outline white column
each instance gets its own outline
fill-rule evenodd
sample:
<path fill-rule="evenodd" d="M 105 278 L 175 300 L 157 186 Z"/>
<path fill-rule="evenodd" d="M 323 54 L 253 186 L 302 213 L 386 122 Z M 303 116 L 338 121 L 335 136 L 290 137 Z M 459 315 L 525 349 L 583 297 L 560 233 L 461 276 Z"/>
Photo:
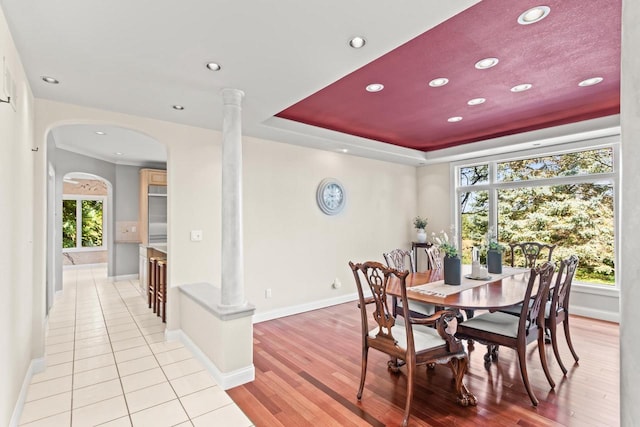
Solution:
<path fill-rule="evenodd" d="M 637 184 L 640 180 L 640 169 L 637 165 L 640 158 L 640 90 L 640 57 L 636 54 L 640 49 L 640 2 L 636 0 L 623 0 L 622 29 L 621 94 L 621 120 L 622 182 L 621 189 L 622 199 L 620 212 L 621 216 L 621 226 L 618 234 L 620 241 L 620 261 L 621 271 L 618 277 L 621 289 L 620 304 L 620 410 L 622 426 L 637 426 L 640 419 L 640 407 L 637 400 L 640 393 L 640 328 L 638 327 L 640 319 L 640 287 L 638 281 L 640 274 L 640 264 L 637 259 L 640 252 L 640 239 L 638 233 L 640 226 L 640 188 Z"/>
<path fill-rule="evenodd" d="M 221 234 L 222 240 L 221 263 L 221 306 L 228 307 L 240 307 L 246 305 L 244 294 L 243 232 L 242 199 L 243 195 L 242 186 L 242 142 L 241 119 L 241 104 L 244 93 L 236 89 L 222 89 L 224 107 L 222 153 L 222 226 Z"/>

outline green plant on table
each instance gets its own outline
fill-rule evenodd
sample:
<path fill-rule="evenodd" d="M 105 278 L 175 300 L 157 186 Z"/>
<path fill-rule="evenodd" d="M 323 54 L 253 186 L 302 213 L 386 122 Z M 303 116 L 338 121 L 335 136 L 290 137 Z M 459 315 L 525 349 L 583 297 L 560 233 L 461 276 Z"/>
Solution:
<path fill-rule="evenodd" d="M 425 229 L 428 223 L 428 221 L 426 217 L 425 218 L 418 216 L 416 216 L 413 221 L 414 227 L 417 229 Z"/>
<path fill-rule="evenodd" d="M 445 231 L 441 231 L 438 237 L 435 233 L 432 233 L 432 243 L 438 246 L 441 252 L 445 254 L 445 257 L 454 258 L 458 257 L 458 250 L 456 242 L 455 237 L 450 240 L 448 235 Z M 455 236 L 455 232 L 451 235 Z"/>

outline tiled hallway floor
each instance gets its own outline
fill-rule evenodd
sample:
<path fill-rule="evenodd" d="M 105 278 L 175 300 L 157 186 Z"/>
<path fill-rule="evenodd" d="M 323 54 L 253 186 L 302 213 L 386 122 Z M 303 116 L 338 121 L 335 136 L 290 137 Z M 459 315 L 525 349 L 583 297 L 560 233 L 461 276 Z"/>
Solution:
<path fill-rule="evenodd" d="M 20 422 L 20 426 L 154 426 L 232 426 L 245 427 L 253 425 L 224 391 L 217 385 L 201 363 L 178 341 L 166 341 L 164 335 L 165 325 L 147 306 L 146 300 L 139 291 L 137 281 L 112 282 L 107 280 L 106 268 L 69 269 L 64 271 L 64 294 L 56 300 L 50 313 L 46 341 L 46 370 L 32 377 Z"/>

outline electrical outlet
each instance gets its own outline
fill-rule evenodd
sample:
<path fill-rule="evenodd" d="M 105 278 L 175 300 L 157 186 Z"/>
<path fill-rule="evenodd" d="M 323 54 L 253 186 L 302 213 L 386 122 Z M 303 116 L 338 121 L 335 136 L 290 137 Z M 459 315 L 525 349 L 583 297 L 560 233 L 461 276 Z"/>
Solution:
<path fill-rule="evenodd" d="M 203 239 L 203 234 L 202 230 L 192 230 L 190 234 L 191 240 L 192 241 L 202 241 Z"/>

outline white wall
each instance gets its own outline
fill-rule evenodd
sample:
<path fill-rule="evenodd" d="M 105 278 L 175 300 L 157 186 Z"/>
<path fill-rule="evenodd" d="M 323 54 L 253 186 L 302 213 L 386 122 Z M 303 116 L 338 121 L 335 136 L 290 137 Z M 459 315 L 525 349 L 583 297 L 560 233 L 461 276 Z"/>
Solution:
<path fill-rule="evenodd" d="M 0 248 L 0 271 L 3 279 L 0 284 L 0 425 L 8 425 L 24 379 L 34 354 L 34 342 L 41 340 L 44 305 L 44 283 L 40 284 L 43 293 L 34 295 L 33 254 L 33 192 L 34 158 L 45 156 L 42 149 L 38 152 L 32 152 L 34 111 L 32 94 L 27 82 L 25 73 L 7 26 L 4 14 L 0 8 L 0 57 L 4 57 L 16 86 L 17 110 L 4 103 L 0 104 L 0 234 L 2 241 Z M 5 98 L 0 79 L 0 98 Z"/>

